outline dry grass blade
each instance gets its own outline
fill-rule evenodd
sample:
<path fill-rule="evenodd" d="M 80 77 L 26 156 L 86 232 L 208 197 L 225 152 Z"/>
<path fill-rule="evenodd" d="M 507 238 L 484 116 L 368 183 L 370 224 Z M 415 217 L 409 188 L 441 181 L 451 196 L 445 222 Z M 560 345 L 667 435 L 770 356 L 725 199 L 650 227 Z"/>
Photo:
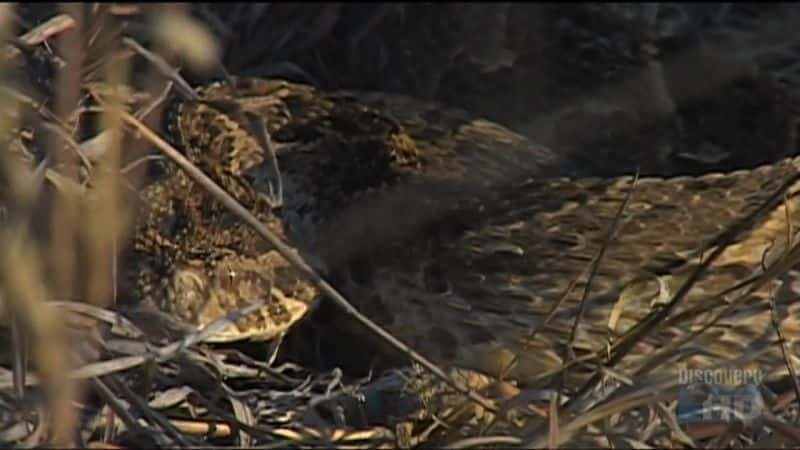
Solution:
<path fill-rule="evenodd" d="M 4 180 L 8 183 L 7 187 L 11 202 L 17 202 L 18 208 L 3 228 L 0 238 L 4 249 L 0 263 L 0 285 L 2 300 L 5 306 L 21 327 L 21 331 L 30 335 L 33 358 L 44 385 L 50 416 L 54 419 L 45 426 L 46 416 L 40 414 L 38 431 L 48 430 L 50 443 L 57 446 L 69 446 L 72 442 L 73 427 L 76 418 L 73 412 L 71 402 L 74 397 L 74 384 L 62 380 L 62 374 L 68 371 L 67 350 L 67 341 L 64 328 L 53 309 L 44 303 L 49 295 L 41 276 L 42 263 L 38 246 L 29 236 L 25 214 L 26 202 L 32 199 L 31 195 L 36 189 L 26 177 L 27 171 L 14 161 L 6 150 L 0 154 L 0 169 Z M 0 7 L 0 35 L 10 29 L 8 5 Z M 4 136 L 15 125 L 4 121 L 0 126 L 0 135 Z M 1 99 L 6 104 L 10 104 L 10 97 L 4 93 Z M 26 382 L 18 374 L 16 382 Z"/>
<path fill-rule="evenodd" d="M 189 447 L 197 444 L 190 442 L 178 429 L 159 413 L 151 408 L 139 395 L 132 391 L 128 385 L 111 374 L 106 381 L 112 381 L 117 388 L 134 407 L 150 422 L 154 424 L 163 431 L 164 435 L 174 443 L 182 447 Z"/>
<path fill-rule="evenodd" d="M 567 442 L 585 427 L 602 419 L 642 406 L 661 401 L 666 401 L 674 398 L 677 393 L 678 387 L 677 377 L 670 377 L 669 381 L 651 384 L 624 395 L 597 407 L 576 417 L 561 427 L 556 445 L 561 445 Z M 540 448 L 547 444 L 547 435 L 538 437 L 529 437 L 521 447 L 525 448 Z"/>
<path fill-rule="evenodd" d="M 86 364 L 80 368 L 70 372 L 68 376 L 59 375 L 59 380 L 68 380 L 87 379 L 106 375 L 130 369 L 141 365 L 151 359 L 151 355 L 135 356 L 122 357 L 100 362 Z M 5 376 L 0 376 L 0 389 L 7 389 L 13 386 L 13 381 Z M 26 386 L 33 386 L 41 384 L 38 376 L 30 375 L 26 380 Z"/>
<path fill-rule="evenodd" d="M 256 425 L 256 420 L 251 409 L 244 402 L 232 396 L 229 397 L 235 416 L 239 422 L 251 426 Z M 240 430 L 238 436 L 238 445 L 242 447 L 249 447 L 253 445 L 253 440 L 249 434 L 244 430 Z"/>
<path fill-rule="evenodd" d="M 681 428 L 675 413 L 671 411 L 662 403 L 658 403 L 656 406 L 656 410 L 662 420 L 680 443 L 687 446 L 693 447 L 697 446 L 690 436 L 687 435 Z"/>
<path fill-rule="evenodd" d="M 217 42 L 213 35 L 188 14 L 182 14 L 176 10 L 176 4 L 162 10 L 157 14 L 152 14 L 152 33 L 161 45 L 172 49 L 183 57 L 186 62 L 195 70 L 207 72 L 216 67 L 219 60 L 219 52 Z"/>
<path fill-rule="evenodd" d="M 116 263 L 117 259 L 116 246 L 122 237 L 128 221 L 128 212 L 122 201 L 120 181 L 118 174 L 120 170 L 123 132 L 120 114 L 125 105 L 119 100 L 113 98 L 102 116 L 102 126 L 107 137 L 104 141 L 106 148 L 98 162 L 96 175 L 93 179 L 95 196 L 95 212 L 86 216 L 86 224 L 82 228 L 89 255 L 88 265 L 91 275 L 88 280 L 85 299 L 88 303 L 96 305 L 106 304 L 109 300 L 116 303 Z M 128 66 L 124 61 L 116 64 L 106 64 L 106 77 L 111 85 L 123 85 L 127 82 Z"/>
<path fill-rule="evenodd" d="M 484 448 L 489 445 L 502 446 L 515 446 L 521 444 L 522 440 L 516 437 L 510 436 L 481 436 L 479 437 L 466 438 L 448 445 L 442 448 L 454 449 Z"/>
<path fill-rule="evenodd" d="M 21 36 L 20 39 L 30 45 L 36 45 L 42 43 L 46 40 L 73 28 L 76 24 L 75 20 L 70 16 L 66 14 L 59 14 L 32 29 Z"/>
<path fill-rule="evenodd" d="M 151 359 L 153 355 L 134 356 L 122 357 L 88 364 L 70 373 L 68 378 L 75 379 L 84 379 L 108 375 L 130 369 L 141 365 Z"/>
<path fill-rule="evenodd" d="M 172 425 L 183 433 L 191 435 L 202 436 L 208 437 L 209 436 L 218 438 L 232 436 L 232 430 L 229 424 L 221 422 L 210 422 L 181 420 L 171 420 Z"/>
<path fill-rule="evenodd" d="M 126 45 L 144 57 L 163 74 L 169 78 L 179 88 L 179 92 L 186 98 L 189 99 L 199 100 L 197 94 L 179 74 L 179 70 L 173 68 L 160 56 L 146 49 L 133 39 L 126 37 L 121 41 Z"/>
<path fill-rule="evenodd" d="M 165 103 L 173 89 L 174 82 L 170 80 L 166 85 L 158 97 L 153 100 L 150 104 L 138 111 L 135 115 L 139 120 L 145 121 L 151 114 Z"/>
<path fill-rule="evenodd" d="M 548 448 L 556 448 L 558 445 L 560 432 L 559 421 L 559 394 L 557 393 L 551 398 L 549 406 L 547 440 Z"/>
<path fill-rule="evenodd" d="M 127 428 L 131 430 L 135 430 L 141 433 L 147 433 L 147 431 L 130 412 L 127 407 L 113 392 L 104 382 L 97 378 L 91 378 L 92 384 L 95 391 L 102 397 L 104 402 L 116 416 L 120 418 Z M 167 445 L 169 444 L 169 440 L 163 437 L 161 432 L 156 432 L 153 436 L 158 440 Z"/>
<path fill-rule="evenodd" d="M 797 448 L 800 444 L 800 430 L 799 428 L 771 418 L 765 418 L 765 424 L 775 430 L 776 433 L 790 440 L 786 444 L 791 447 Z"/>
<path fill-rule="evenodd" d="M 566 362 L 573 358 L 567 358 L 571 353 L 579 323 L 582 318 L 591 289 L 592 282 L 600 267 L 604 255 L 608 246 L 615 236 L 619 228 L 621 219 L 626 208 L 635 190 L 639 175 L 638 170 L 633 178 L 629 189 L 619 207 L 612 221 L 609 226 L 606 236 L 601 245 L 595 257 L 592 259 L 588 277 L 579 305 L 578 311 L 571 327 L 563 359 Z M 566 380 L 569 366 L 566 364 L 562 373 L 561 384 L 556 394 L 560 396 L 561 391 Z"/>
<path fill-rule="evenodd" d="M 268 184 L 269 190 L 269 197 L 271 206 L 276 208 L 283 205 L 283 185 L 277 158 L 270 136 L 266 129 L 266 125 L 263 118 L 255 114 L 248 111 L 244 111 L 244 115 L 247 120 L 247 124 L 250 131 L 256 138 L 260 146 L 269 157 L 272 171 Z M 272 180 L 275 180 L 274 187 Z"/>
<path fill-rule="evenodd" d="M 75 313 L 85 315 L 108 324 L 112 327 L 112 333 L 116 335 L 133 339 L 141 339 L 146 335 L 135 325 L 122 315 L 116 312 L 96 306 L 78 302 L 52 301 L 49 304 L 54 307 L 63 309 L 69 313 Z"/>
<path fill-rule="evenodd" d="M 34 46 L 42 43 L 48 39 L 62 33 L 75 27 L 76 23 L 72 17 L 66 14 L 60 14 L 35 27 L 18 38 L 18 40 L 28 45 Z M 7 46 L 4 51 L 6 57 L 12 58 L 20 53 L 19 49 L 13 46 Z"/>
<path fill-rule="evenodd" d="M 11 328 L 13 352 L 13 378 L 14 392 L 19 399 L 24 398 L 25 394 L 25 387 L 27 372 L 27 364 L 28 356 L 26 350 L 28 346 L 25 336 L 18 319 L 12 314 L 10 318 L 11 324 Z"/>

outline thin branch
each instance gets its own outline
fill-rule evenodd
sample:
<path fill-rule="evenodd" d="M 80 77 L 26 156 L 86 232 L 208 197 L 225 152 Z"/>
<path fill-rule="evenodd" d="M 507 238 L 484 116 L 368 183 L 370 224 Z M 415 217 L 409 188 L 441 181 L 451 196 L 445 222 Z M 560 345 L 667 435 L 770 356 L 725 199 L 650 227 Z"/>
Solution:
<path fill-rule="evenodd" d="M 92 386 L 97 393 L 113 412 L 116 416 L 120 418 L 125 425 L 130 430 L 135 430 L 141 433 L 147 433 L 148 430 L 144 428 L 130 412 L 125 405 L 113 392 L 105 383 L 98 378 L 94 377 L 91 380 Z"/>
<path fill-rule="evenodd" d="M 133 39 L 126 37 L 121 40 L 126 45 L 141 55 L 153 64 L 161 73 L 174 82 L 177 87 L 179 92 L 187 99 L 198 100 L 198 96 L 188 83 L 179 75 L 179 70 L 172 67 L 160 56 L 146 49 Z"/>
<path fill-rule="evenodd" d="M 298 252 L 275 235 L 244 207 L 168 143 L 130 114 L 123 112 L 122 119 L 165 154 L 192 178 L 196 182 L 202 186 L 240 219 L 250 226 L 267 241 L 288 261 L 302 273 L 327 296 L 348 314 L 357 320 L 393 347 L 406 354 L 437 377 L 491 412 L 497 410 L 490 400 L 471 390 L 454 383 L 443 370 L 403 343 L 379 326 L 367 318 L 354 307 L 331 285 L 325 280 L 302 258 Z"/>

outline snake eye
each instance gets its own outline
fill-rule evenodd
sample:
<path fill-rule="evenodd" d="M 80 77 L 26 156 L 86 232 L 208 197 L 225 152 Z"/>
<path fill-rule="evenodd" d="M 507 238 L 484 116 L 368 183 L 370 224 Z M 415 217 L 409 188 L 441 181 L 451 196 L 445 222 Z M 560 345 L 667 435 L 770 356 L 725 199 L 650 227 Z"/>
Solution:
<path fill-rule="evenodd" d="M 237 274 L 235 270 L 229 269 L 225 269 L 217 272 L 217 281 L 222 289 L 230 289 L 234 284 Z"/>

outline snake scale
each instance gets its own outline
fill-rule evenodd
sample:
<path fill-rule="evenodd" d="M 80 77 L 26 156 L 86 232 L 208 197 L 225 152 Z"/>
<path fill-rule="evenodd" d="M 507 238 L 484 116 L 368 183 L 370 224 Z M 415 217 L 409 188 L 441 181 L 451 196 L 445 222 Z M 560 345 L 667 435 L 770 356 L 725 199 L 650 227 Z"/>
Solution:
<path fill-rule="evenodd" d="M 497 124 L 434 103 L 384 93 L 322 92 L 312 87 L 279 80 L 237 79 L 197 90 L 201 100 L 178 103 L 167 117 L 171 138 L 186 155 L 282 238 L 291 243 L 368 317 L 435 362 L 535 382 L 560 368 L 576 315 L 583 310 L 570 346 L 574 356 L 601 351 L 675 292 L 704 258 L 722 243 L 723 232 L 733 224 L 759 212 L 710 265 L 660 327 L 647 334 L 615 368 L 629 374 L 641 368 L 644 358 L 671 344 L 664 367 L 703 367 L 743 357 L 773 377 L 786 371 L 767 300 L 780 283 L 773 281 L 750 291 L 736 284 L 762 271 L 762 261 L 775 261 L 787 244 L 787 218 L 799 219 L 798 184 L 792 185 L 785 199 L 762 212 L 758 208 L 798 171 L 800 159 L 788 159 L 754 169 L 692 177 L 638 179 L 634 186 L 633 177 L 572 179 L 552 176 L 557 157 L 550 151 Z M 168 169 L 165 176 L 144 189 L 128 272 L 135 281 L 134 297 L 151 299 L 163 310 L 199 327 L 259 297 L 267 301 L 259 312 L 242 318 L 212 340 L 270 339 L 290 329 L 316 303 L 319 292 L 266 243 L 178 169 Z M 794 301 L 795 272 L 789 271 L 775 297 L 777 321 L 794 364 L 800 364 L 800 302 Z M 272 161 L 234 110 L 250 111 L 263 119 L 276 156 L 283 192 L 283 206 L 274 208 L 265 192 L 275 182 Z M 586 275 L 627 195 L 631 194 L 590 284 Z M 722 310 L 720 318 L 703 330 L 702 325 Z M 693 339 L 680 341 L 694 331 Z"/>

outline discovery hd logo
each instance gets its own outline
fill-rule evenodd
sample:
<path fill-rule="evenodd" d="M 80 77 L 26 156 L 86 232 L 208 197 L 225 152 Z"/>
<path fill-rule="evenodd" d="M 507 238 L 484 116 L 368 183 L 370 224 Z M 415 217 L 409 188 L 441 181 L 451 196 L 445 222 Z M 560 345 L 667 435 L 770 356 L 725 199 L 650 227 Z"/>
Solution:
<path fill-rule="evenodd" d="M 762 372 L 757 369 L 709 369 L 686 370 L 679 373 L 681 388 L 679 392 L 678 411 L 678 420 L 683 423 L 712 422 L 749 422 L 761 416 L 765 406 L 759 387 L 764 377 Z"/>
<path fill-rule="evenodd" d="M 679 384 L 686 385 L 696 383 L 701 383 L 728 386 L 739 386 L 749 384 L 760 385 L 764 378 L 763 371 L 756 369 L 724 368 L 726 369 L 693 369 L 681 370 L 679 373 Z"/>

